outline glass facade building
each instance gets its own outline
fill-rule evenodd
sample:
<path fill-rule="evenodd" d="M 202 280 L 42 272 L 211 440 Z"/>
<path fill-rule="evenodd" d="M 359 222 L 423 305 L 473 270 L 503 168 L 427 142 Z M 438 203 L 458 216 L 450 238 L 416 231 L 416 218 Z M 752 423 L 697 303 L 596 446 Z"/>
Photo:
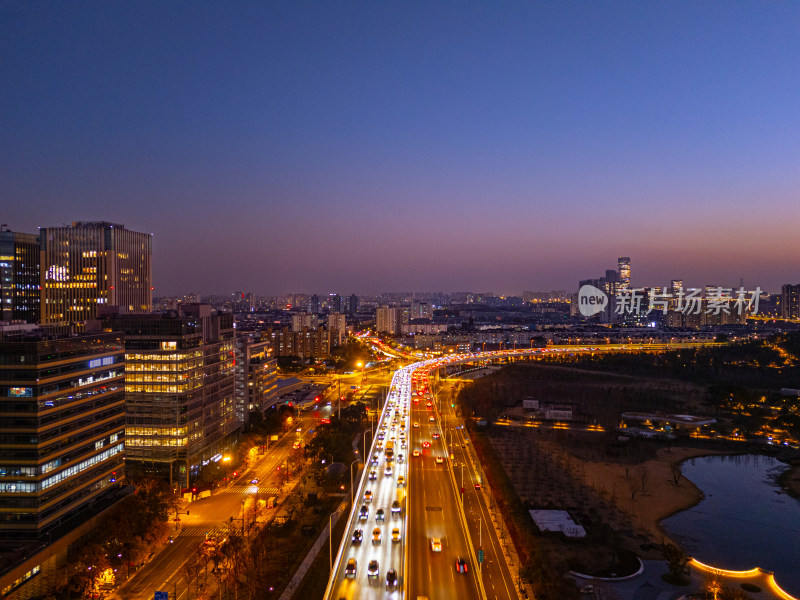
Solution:
<path fill-rule="evenodd" d="M 203 466 L 231 447 L 242 424 L 236 418 L 234 390 L 234 369 L 235 359 L 233 314 L 214 312 L 208 304 L 188 304 L 181 307 L 180 311 L 169 311 L 163 314 L 115 315 L 103 321 L 104 328 L 123 333 L 125 338 L 126 371 L 125 382 L 127 414 L 126 421 L 126 458 L 129 472 L 166 479 L 174 487 L 188 487 Z"/>
<path fill-rule="evenodd" d="M 2 229 L 0 233 L 0 321 L 20 320 L 30 323 L 38 323 L 40 314 L 40 249 L 38 235 L 19 233 Z"/>
<path fill-rule="evenodd" d="M 125 413 L 124 386 L 124 348 L 120 335 L 104 333 L 59 337 L 39 329 L 15 334 L 5 334 L 0 340 L 0 540 L 3 547 L 16 547 L 34 542 L 49 542 L 82 522 L 115 500 L 123 470 Z"/>
<path fill-rule="evenodd" d="M 152 279 L 151 266 L 152 244 L 151 235 L 128 230 L 122 225 L 105 222 L 75 222 L 71 226 L 40 228 L 41 262 L 41 323 L 46 324 L 83 322 L 97 317 L 98 305 L 122 306 L 127 312 L 149 312 L 152 307 Z"/>

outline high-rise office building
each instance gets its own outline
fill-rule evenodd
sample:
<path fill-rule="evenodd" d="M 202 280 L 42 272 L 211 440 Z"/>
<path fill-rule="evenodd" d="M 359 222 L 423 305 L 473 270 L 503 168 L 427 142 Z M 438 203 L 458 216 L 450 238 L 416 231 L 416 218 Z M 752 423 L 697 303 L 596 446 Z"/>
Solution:
<path fill-rule="evenodd" d="M 39 237 L 41 250 L 41 323 L 46 324 L 81 322 L 96 318 L 98 305 L 118 306 L 129 312 L 149 312 L 152 306 L 152 285 L 151 264 L 152 244 L 151 235 L 127 230 L 122 225 L 105 222 L 76 222 L 69 226 L 41 228 Z"/>
<path fill-rule="evenodd" d="M 186 487 L 199 473 L 204 461 L 211 460 L 232 447 L 243 424 L 237 417 L 235 409 L 234 376 L 235 356 L 233 314 L 215 312 L 209 304 L 185 304 L 177 311 L 158 314 L 108 314 L 103 322 L 103 327 L 125 334 L 126 370 L 125 378 L 126 398 L 126 459 L 129 470 L 167 480 L 172 485 Z"/>
<path fill-rule="evenodd" d="M 788 319 L 800 319 L 800 284 L 794 285 L 786 284 L 782 286 L 780 306 L 781 306 L 781 317 Z"/>
<path fill-rule="evenodd" d="M 37 235 L 9 231 L 3 226 L 0 230 L 0 321 L 21 320 L 30 323 L 38 323 L 40 315 L 40 252 L 39 239 Z"/>
<path fill-rule="evenodd" d="M 100 333 L 58 337 L 50 331 L 38 329 L 3 334 L 0 338 L 0 471 L 0 549 L 54 541 L 116 500 L 124 467 L 123 461 L 125 418 L 124 380 L 124 351 L 121 335 Z"/>
<path fill-rule="evenodd" d="M 630 257 L 618 257 L 618 289 L 622 290 L 626 290 L 630 288 L 630 280 L 631 274 L 630 261 Z"/>

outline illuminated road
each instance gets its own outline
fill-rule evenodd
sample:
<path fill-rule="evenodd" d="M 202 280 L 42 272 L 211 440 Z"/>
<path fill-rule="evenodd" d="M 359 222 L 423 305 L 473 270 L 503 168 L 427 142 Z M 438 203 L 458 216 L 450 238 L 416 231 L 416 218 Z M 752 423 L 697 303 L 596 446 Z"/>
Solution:
<path fill-rule="evenodd" d="M 412 428 L 412 452 L 417 449 L 421 456 L 411 458 L 409 490 L 409 525 L 408 552 L 409 556 L 408 577 L 408 598 L 426 597 L 433 598 L 481 599 L 476 578 L 476 561 L 470 552 L 470 546 L 465 534 L 458 508 L 459 501 L 452 483 L 438 419 L 430 421 L 431 415 L 435 418 L 434 406 L 428 407 L 429 396 L 424 396 L 412 403 L 411 419 L 420 426 Z M 458 573 L 454 567 L 458 556 L 466 560 L 467 574 Z M 441 552 L 432 552 L 430 538 L 440 538 L 442 546 Z M 442 463 L 437 465 L 436 458 L 442 459 Z"/>
<path fill-rule="evenodd" d="M 167 545 L 154 559 L 125 582 L 110 598 L 129 600 L 151 600 L 155 591 L 169 591 L 170 598 L 187 599 L 186 582 L 182 567 L 186 560 L 205 539 L 207 535 L 226 535 L 231 524 L 229 517 L 235 518 L 232 525 L 238 528 L 242 528 L 242 503 L 258 492 L 264 498 L 278 493 L 277 484 L 272 482 L 277 469 L 291 454 L 296 441 L 306 442 L 310 437 L 309 429 L 317 420 L 312 417 L 299 419 L 295 425 L 301 428 L 301 433 L 292 432 L 286 435 L 264 455 L 258 458 L 255 465 L 243 473 L 224 490 L 218 490 L 210 497 L 188 504 L 189 515 L 181 514 L 180 529 L 174 532 L 174 543 Z M 322 416 L 329 416 L 330 407 L 320 407 Z M 259 484 L 250 484 L 252 479 L 258 479 Z"/>
<path fill-rule="evenodd" d="M 391 391 L 376 429 L 377 433 L 368 456 L 368 465 L 355 492 L 357 500 L 352 511 L 337 557 L 333 575 L 329 583 L 327 597 L 339 599 L 401 598 L 400 589 L 386 590 L 386 577 L 388 569 L 394 569 L 398 577 L 398 588 L 402 587 L 405 576 L 405 552 L 406 529 L 408 521 L 405 503 L 406 495 L 406 486 L 398 486 L 398 477 L 408 480 L 408 463 L 405 457 L 401 463 L 400 454 L 407 455 L 407 448 L 403 448 L 403 436 L 407 440 L 410 426 L 408 418 L 403 419 L 410 387 L 408 369 L 400 369 L 393 377 Z M 386 455 L 386 444 L 389 440 L 394 442 L 394 460 L 388 461 Z M 355 571 L 350 578 L 345 575 L 349 560 L 355 560 Z M 369 563 L 377 560 L 377 574 L 372 578 L 369 573 Z M 360 529 L 363 537 L 361 543 L 353 543 L 353 534 Z M 377 527 L 380 531 L 380 543 L 373 543 L 373 532 Z M 398 500 L 401 509 L 399 513 L 392 513 L 392 503 Z M 392 542 L 392 531 L 399 528 L 399 540 Z M 378 520 L 378 509 L 384 510 L 384 520 Z M 373 494 L 369 502 L 365 501 L 365 495 L 368 490 Z M 362 506 L 367 512 L 365 519 L 360 516 Z M 386 472 L 387 466 L 391 467 L 391 472 Z"/>
<path fill-rule="evenodd" d="M 506 564 L 496 532 L 487 524 L 491 522 L 490 502 L 475 485 L 479 478 L 480 466 L 468 449 L 469 439 L 458 426 L 452 411 L 440 414 L 427 389 L 427 374 L 450 365 L 487 362 L 546 354 L 662 350 L 695 344 L 607 345 L 600 346 L 576 345 L 463 354 L 417 362 L 395 372 L 378 427 L 385 427 L 386 438 L 401 442 L 403 432 L 409 441 L 407 449 L 395 449 L 395 455 L 404 453 L 406 462 L 392 461 L 392 474 L 383 475 L 387 462 L 377 437 L 369 454 L 378 464 L 365 469 L 356 493 L 359 499 L 351 512 L 325 595 L 325 599 L 415 598 L 419 597 L 464 599 L 487 598 L 494 600 L 518 598 L 513 577 Z M 395 569 L 399 579 L 398 589 L 387 590 L 385 586 L 387 569 Z M 393 500 L 402 502 L 403 510 L 399 517 L 389 514 Z M 368 564 L 378 560 L 378 577 L 368 578 Z M 480 572 L 476 569 L 479 545 L 487 558 Z M 371 538 L 374 527 L 381 529 L 381 543 L 372 544 Z M 391 529 L 399 527 L 402 541 L 391 543 Z M 352 577 L 346 577 L 347 564 L 352 558 L 357 566 Z M 457 557 L 463 558 L 467 566 L 467 573 L 457 572 Z M 446 432 L 450 441 L 452 460 L 445 449 L 442 435 Z M 363 530 L 363 542 L 352 543 L 354 531 Z M 386 512 L 386 522 L 375 521 L 378 507 Z M 441 540 L 441 551 L 432 551 L 432 537 Z M 362 504 L 369 511 L 365 520 L 358 519 Z M 375 496 L 369 504 L 363 500 L 368 489 Z M 398 478 L 405 476 L 406 488 L 398 487 Z M 376 469 L 376 479 L 367 478 L 371 469 Z"/>

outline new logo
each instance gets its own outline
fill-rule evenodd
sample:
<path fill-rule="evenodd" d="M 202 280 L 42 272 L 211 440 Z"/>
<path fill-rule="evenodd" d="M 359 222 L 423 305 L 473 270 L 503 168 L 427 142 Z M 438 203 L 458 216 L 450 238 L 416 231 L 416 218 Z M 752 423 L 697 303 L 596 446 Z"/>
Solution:
<path fill-rule="evenodd" d="M 608 304 L 609 300 L 605 292 L 591 285 L 585 285 L 580 288 L 578 296 L 579 311 L 584 317 L 589 317 L 598 313 L 604 310 Z"/>

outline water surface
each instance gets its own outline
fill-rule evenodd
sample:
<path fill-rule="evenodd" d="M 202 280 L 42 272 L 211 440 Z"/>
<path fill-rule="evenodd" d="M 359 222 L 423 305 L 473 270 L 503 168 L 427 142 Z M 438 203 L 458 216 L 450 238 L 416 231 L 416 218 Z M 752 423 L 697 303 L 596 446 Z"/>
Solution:
<path fill-rule="evenodd" d="M 788 467 L 774 458 L 754 455 L 712 456 L 690 459 L 684 463 L 683 473 L 705 494 L 705 498 L 696 506 L 664 520 L 662 524 L 670 537 L 680 541 L 689 555 L 704 563 L 727 569 L 742 570 L 758 567 L 775 572 L 775 578 L 781 587 L 796 597 L 800 597 L 800 501 L 782 492 L 774 479 Z"/>

